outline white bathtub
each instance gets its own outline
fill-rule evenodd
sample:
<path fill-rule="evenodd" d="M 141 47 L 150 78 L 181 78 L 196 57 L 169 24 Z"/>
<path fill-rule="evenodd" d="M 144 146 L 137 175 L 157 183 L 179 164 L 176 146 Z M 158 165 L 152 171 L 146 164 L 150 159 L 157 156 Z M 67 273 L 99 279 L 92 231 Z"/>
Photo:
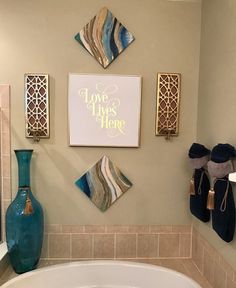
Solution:
<path fill-rule="evenodd" d="M 20 275 L 4 284 L 1 288 L 83 288 L 163 288 L 200 288 L 200 286 L 193 280 L 182 274 L 169 269 L 153 265 L 121 261 L 112 261 L 108 260 L 102 261 L 84 261 L 62 264 L 43 268 Z"/>

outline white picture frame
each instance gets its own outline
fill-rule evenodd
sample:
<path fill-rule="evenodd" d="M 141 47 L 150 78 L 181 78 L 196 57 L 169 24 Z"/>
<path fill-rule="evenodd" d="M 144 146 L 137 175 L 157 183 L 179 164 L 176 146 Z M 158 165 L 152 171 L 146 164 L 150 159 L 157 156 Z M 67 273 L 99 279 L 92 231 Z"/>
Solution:
<path fill-rule="evenodd" d="M 72 146 L 87 146 L 120 147 L 139 147 L 140 137 L 140 124 L 141 102 L 141 76 L 133 75 L 115 75 L 81 74 L 74 74 L 69 74 L 68 97 L 69 145 Z"/>

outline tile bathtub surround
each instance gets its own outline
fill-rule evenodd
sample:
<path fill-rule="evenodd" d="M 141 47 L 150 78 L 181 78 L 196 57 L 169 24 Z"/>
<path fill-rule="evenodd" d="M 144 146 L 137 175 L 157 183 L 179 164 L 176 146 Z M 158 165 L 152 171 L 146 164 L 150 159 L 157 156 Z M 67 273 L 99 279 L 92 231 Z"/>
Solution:
<path fill-rule="evenodd" d="M 47 226 L 44 240 L 43 251 L 41 261 L 69 261 L 99 259 L 115 259 L 145 262 L 158 264 L 164 266 L 173 265 L 174 262 L 178 263 L 182 259 L 187 267 L 191 261 L 196 266 L 195 270 L 202 275 L 210 284 L 204 284 L 203 288 L 211 286 L 215 288 L 236 288 L 236 272 L 224 259 L 215 248 L 214 248 L 190 225 L 92 225 L 60 225 L 56 224 Z M 175 267 L 179 272 L 182 268 Z"/>
<path fill-rule="evenodd" d="M 47 260 L 53 260 L 60 259 L 69 260 L 92 259 L 139 259 L 184 258 L 191 258 L 191 225 L 162 226 L 160 225 L 65 225 L 53 224 L 45 227 L 45 234 L 43 248 L 42 259 Z"/>
<path fill-rule="evenodd" d="M 1 194 L 1 218 L 3 241 L 5 238 L 5 212 L 11 201 L 11 175 L 10 170 L 11 172 L 11 166 L 10 162 L 11 158 L 10 151 L 10 121 L 10 85 L 0 85 L 0 129 L 1 133 L 0 138 L 0 147 L 1 151 L 0 155 L 1 155 L 0 159 L 1 163 L 0 165 L 1 169 L 0 177 L 1 189 L 2 193 Z"/>
<path fill-rule="evenodd" d="M 231 265 L 226 262 L 221 254 L 213 247 L 209 243 L 195 228 L 193 228 L 192 237 L 192 259 L 194 263 L 202 274 L 211 285 L 215 288 L 236 288 L 236 272 L 231 266 Z"/>
<path fill-rule="evenodd" d="M 175 270 L 188 276 L 193 279 L 200 284 L 202 288 L 212 288 L 212 287 L 201 274 L 194 264 L 191 259 L 160 259 L 156 260 L 148 259 L 137 259 L 134 261 L 138 262 L 151 264 L 161 266 Z M 11 267 L 8 267 L 8 268 L 5 272 L 0 279 L 0 285 L 1 285 L 10 279 L 17 276 L 13 271 Z M 39 268 L 40 268 L 52 265 L 61 264 L 69 261 L 61 260 L 41 260 L 39 264 Z M 232 288 L 235 286 L 230 286 L 226 288 Z M 128 260 L 130 259 L 126 259 L 124 260 Z"/>

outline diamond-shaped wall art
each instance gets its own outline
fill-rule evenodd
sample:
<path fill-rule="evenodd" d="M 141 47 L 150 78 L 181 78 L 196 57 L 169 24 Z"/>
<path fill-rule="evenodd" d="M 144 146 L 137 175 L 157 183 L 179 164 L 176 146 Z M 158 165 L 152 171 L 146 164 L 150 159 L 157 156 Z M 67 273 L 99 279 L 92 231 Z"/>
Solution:
<path fill-rule="evenodd" d="M 118 21 L 108 9 L 104 7 L 99 12 L 75 37 L 75 38 L 99 63 L 105 68 L 130 44 L 135 39 L 133 35 Z"/>
<path fill-rule="evenodd" d="M 122 195 L 133 185 L 120 170 L 113 163 L 107 156 L 103 156 L 98 162 L 83 175 L 75 182 L 76 186 L 80 188 L 95 205 L 102 211 L 106 210 Z"/>

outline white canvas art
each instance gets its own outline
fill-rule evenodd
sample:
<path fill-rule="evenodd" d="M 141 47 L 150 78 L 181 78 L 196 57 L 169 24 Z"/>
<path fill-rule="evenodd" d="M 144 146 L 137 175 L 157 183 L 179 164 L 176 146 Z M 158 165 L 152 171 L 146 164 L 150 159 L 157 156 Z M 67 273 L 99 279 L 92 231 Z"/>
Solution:
<path fill-rule="evenodd" d="M 69 121 L 69 142 L 70 146 L 90 146 L 135 147 L 139 147 L 141 97 L 141 76 L 107 75 L 75 74 L 69 74 L 69 89 L 68 93 L 69 97 L 68 111 Z"/>

